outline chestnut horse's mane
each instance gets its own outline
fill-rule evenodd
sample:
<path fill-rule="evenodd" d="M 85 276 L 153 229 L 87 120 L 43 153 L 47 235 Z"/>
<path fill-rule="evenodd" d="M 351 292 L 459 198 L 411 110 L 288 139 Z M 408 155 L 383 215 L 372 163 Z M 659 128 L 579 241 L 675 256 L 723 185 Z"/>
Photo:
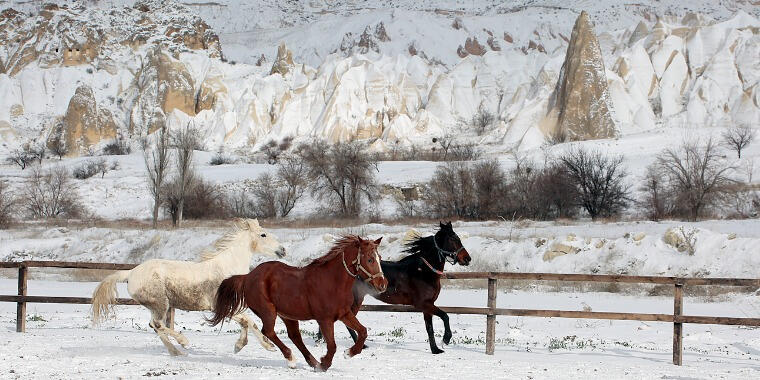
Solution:
<path fill-rule="evenodd" d="M 346 235 L 337 240 L 328 252 L 324 255 L 320 257 L 313 260 L 309 265 L 320 265 L 329 262 L 343 252 L 345 248 L 358 244 L 360 238 L 356 235 Z"/>

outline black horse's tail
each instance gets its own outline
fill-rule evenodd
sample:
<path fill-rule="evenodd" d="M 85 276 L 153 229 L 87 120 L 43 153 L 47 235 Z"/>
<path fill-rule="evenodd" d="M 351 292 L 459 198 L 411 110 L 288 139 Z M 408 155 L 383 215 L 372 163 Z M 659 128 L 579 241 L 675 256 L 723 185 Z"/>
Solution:
<path fill-rule="evenodd" d="M 223 280 L 217 291 L 213 311 L 214 315 L 210 318 L 206 318 L 208 322 L 215 326 L 222 322 L 225 318 L 230 318 L 243 311 L 246 307 L 244 291 L 244 287 L 246 275 L 235 275 Z"/>

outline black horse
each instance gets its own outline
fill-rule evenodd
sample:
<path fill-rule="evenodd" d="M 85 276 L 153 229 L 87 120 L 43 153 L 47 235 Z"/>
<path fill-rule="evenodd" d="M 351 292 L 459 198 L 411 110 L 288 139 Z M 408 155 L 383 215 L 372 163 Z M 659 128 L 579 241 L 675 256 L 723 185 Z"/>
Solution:
<path fill-rule="evenodd" d="M 444 344 L 449 344 L 452 336 L 448 315 L 434 304 L 440 292 L 441 286 L 440 280 L 447 260 L 452 264 L 469 265 L 471 258 L 458 236 L 453 230 L 452 223 L 440 223 L 440 228 L 435 235 L 424 237 L 419 237 L 406 244 L 404 251 L 410 254 L 397 262 L 382 261 L 381 265 L 383 273 L 388 281 L 387 291 L 378 294 L 370 289 L 361 281 L 356 281 L 353 287 L 354 303 L 352 307 L 352 312 L 357 315 L 365 295 L 370 295 L 383 302 L 390 304 L 410 305 L 423 313 L 431 351 L 434 355 L 445 352 L 438 348 L 435 341 L 432 322 L 432 315 L 438 316 L 443 322 L 445 329 L 443 340 Z M 352 329 L 348 330 L 355 342 L 356 334 Z"/>

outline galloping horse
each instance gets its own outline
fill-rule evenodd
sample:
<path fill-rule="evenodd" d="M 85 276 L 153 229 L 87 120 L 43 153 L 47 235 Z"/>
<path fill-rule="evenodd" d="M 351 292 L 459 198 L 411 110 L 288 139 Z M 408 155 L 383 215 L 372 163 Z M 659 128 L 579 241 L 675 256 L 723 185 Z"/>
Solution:
<path fill-rule="evenodd" d="M 232 275 L 248 273 L 253 253 L 265 255 L 283 257 L 286 252 L 276 238 L 260 227 L 258 221 L 249 219 L 237 219 L 234 224 L 234 229 L 214 243 L 215 251 L 203 253 L 200 262 L 189 262 L 157 259 L 149 260 L 128 271 L 120 271 L 106 277 L 95 290 L 92 299 L 92 318 L 95 325 L 114 312 L 113 307 L 117 296 L 116 283 L 127 281 L 129 295 L 152 312 L 152 318 L 150 324 L 172 356 L 184 354 L 169 341 L 168 336 L 172 337 L 181 345 L 186 348 L 189 342 L 186 337 L 165 325 L 166 314 L 170 307 L 190 311 L 209 311 L 212 307 L 217 288 L 224 279 Z M 239 352 L 248 343 L 248 328 L 251 327 L 263 347 L 269 350 L 275 349 L 261 334 L 252 319 L 243 313 L 237 313 L 231 317 L 241 325 L 240 336 L 235 345 L 235 352 Z"/>
<path fill-rule="evenodd" d="M 386 291 L 378 294 L 359 282 L 354 285 L 353 292 L 355 301 L 352 310 L 354 314 L 358 313 L 364 298 L 368 294 L 381 301 L 390 304 L 410 305 L 423 313 L 431 351 L 434 355 L 445 352 L 438 348 L 435 341 L 431 316 L 436 315 L 443 321 L 445 329 L 443 340 L 444 344 L 449 344 L 452 334 L 449 323 L 449 316 L 434 304 L 440 292 L 441 287 L 440 280 L 446 261 L 466 266 L 471 262 L 471 258 L 458 236 L 453 230 L 452 223 L 446 224 L 440 223 L 438 232 L 433 236 L 419 237 L 406 244 L 405 252 L 411 254 L 396 262 L 382 261 L 381 266 L 389 284 Z M 347 325 L 351 337 L 356 341 L 356 333 Z"/>
<path fill-rule="evenodd" d="M 333 333 L 335 321 L 339 320 L 358 332 L 358 341 L 344 354 L 349 357 L 359 354 L 367 337 L 367 330 L 357 319 L 351 308 L 354 301 L 352 287 L 356 279 L 360 279 L 378 291 L 384 291 L 388 283 L 383 274 L 377 248 L 382 238 L 373 241 L 354 236 L 346 236 L 337 241 L 328 253 L 302 268 L 293 267 L 279 262 L 264 262 L 246 275 L 233 276 L 223 281 L 217 291 L 213 317 L 208 320 L 214 325 L 221 323 L 224 319 L 236 315 L 247 306 L 262 320 L 262 333 L 280 348 L 290 368 L 295 368 L 295 360 L 290 349 L 277 337 L 274 328 L 278 314 L 287 328 L 289 337 L 303 355 L 308 364 L 315 369 L 325 371 L 331 366 L 336 347 Z M 300 320 L 316 320 L 324 334 L 327 347 L 326 355 L 318 362 L 307 349 L 302 339 L 299 327 Z"/>

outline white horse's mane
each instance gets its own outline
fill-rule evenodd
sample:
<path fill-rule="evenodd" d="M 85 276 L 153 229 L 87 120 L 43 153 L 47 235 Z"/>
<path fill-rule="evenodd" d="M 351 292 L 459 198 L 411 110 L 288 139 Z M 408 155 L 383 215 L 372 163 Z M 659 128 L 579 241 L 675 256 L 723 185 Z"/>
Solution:
<path fill-rule="evenodd" d="M 249 230 L 247 224 L 243 227 L 237 223 L 235 223 L 232 230 L 228 232 L 214 242 L 212 246 L 213 250 L 205 250 L 200 254 L 199 261 L 201 262 L 211 260 L 228 249 L 234 241 L 238 239 L 242 232 Z"/>

